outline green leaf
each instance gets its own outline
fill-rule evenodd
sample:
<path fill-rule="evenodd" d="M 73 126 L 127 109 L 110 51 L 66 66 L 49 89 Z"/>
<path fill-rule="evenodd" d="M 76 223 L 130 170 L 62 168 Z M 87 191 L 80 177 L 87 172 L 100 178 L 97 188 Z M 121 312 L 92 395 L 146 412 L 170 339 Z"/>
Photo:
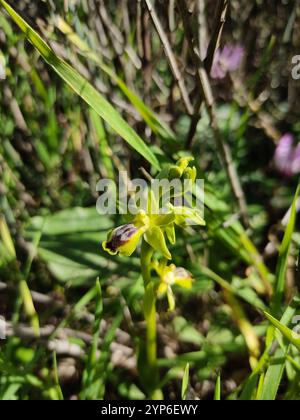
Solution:
<path fill-rule="evenodd" d="M 247 401 L 252 400 L 256 392 L 258 382 L 259 374 L 255 372 L 256 373 L 251 374 L 245 384 L 241 395 L 240 398 L 241 401 Z"/>
<path fill-rule="evenodd" d="M 102 161 L 106 171 L 106 176 L 111 179 L 114 179 L 114 171 L 113 164 L 111 158 L 111 152 L 109 148 L 108 139 L 107 141 L 105 130 L 102 119 L 98 115 L 92 108 L 90 111 L 90 117 L 92 125 L 95 131 L 95 135 L 99 143 L 99 149 Z"/>
<path fill-rule="evenodd" d="M 286 278 L 286 274 L 291 244 L 296 222 L 296 204 L 300 189 L 300 185 L 298 185 L 291 208 L 289 221 L 287 225 L 282 243 L 279 252 L 279 257 L 276 272 L 276 281 L 274 293 L 271 304 L 272 320 L 276 320 L 278 322 L 272 315 L 279 316 L 281 312 L 281 307 L 284 297 Z M 274 358 L 275 362 L 268 368 L 262 389 L 261 400 L 275 400 L 283 374 L 286 361 L 287 351 L 281 348 L 276 351 Z M 266 337 L 266 349 L 265 353 L 266 355 L 271 348 L 275 337 L 274 323 L 272 322 L 272 326 L 268 329 Z M 287 325 L 290 319 L 289 317 L 289 313 L 294 310 L 291 304 L 287 309 L 284 316 L 281 320 L 281 325 Z"/>
<path fill-rule="evenodd" d="M 4 216 L 0 215 L 0 241 L 2 240 L 3 243 L 7 254 L 8 258 L 14 260 L 16 259 L 16 253 L 13 241 L 8 227 L 5 219 Z"/>
<path fill-rule="evenodd" d="M 138 135 L 127 123 L 107 100 L 86 80 L 71 66 L 63 60 L 57 56 L 44 40 L 39 36 L 37 32 L 32 29 L 18 13 L 3 0 L 0 0 L 0 3 L 6 10 L 18 26 L 24 33 L 27 38 L 39 52 L 43 58 L 66 83 L 89 105 L 96 111 L 98 115 L 106 121 L 113 129 L 120 136 L 158 170 L 161 168 L 154 154 Z"/>
<path fill-rule="evenodd" d="M 270 365 L 265 375 L 264 380 L 263 386 L 259 392 L 259 396 L 260 400 L 267 401 L 271 401 L 276 399 L 284 371 L 286 360 L 287 351 L 282 350 L 284 349 L 279 348 L 275 353 Z M 264 375 L 262 373 L 261 379 Z"/>
<path fill-rule="evenodd" d="M 300 336 L 294 332 L 275 318 L 266 312 L 264 312 L 265 315 L 268 319 L 284 336 L 284 337 L 300 351 Z"/>
<path fill-rule="evenodd" d="M 250 400 L 259 398 L 261 400 L 275 400 L 280 384 L 284 370 L 285 363 L 286 363 L 285 353 L 280 347 L 276 352 L 269 366 L 270 357 L 269 355 L 273 345 L 273 339 L 268 345 L 265 351 L 255 369 L 245 383 L 240 399 L 243 400 Z M 281 324 L 288 325 L 299 307 L 300 301 L 299 297 L 295 297 L 286 310 L 281 320 Z M 257 392 L 258 382 L 259 384 L 259 391 Z M 266 368 L 267 370 L 266 376 L 265 373 Z M 264 382 L 262 385 L 262 379 Z"/>
<path fill-rule="evenodd" d="M 272 358 L 264 378 L 264 382 L 259 393 L 260 400 L 275 400 L 277 395 L 284 371 L 286 363 L 286 359 L 289 349 L 289 345 L 284 349 L 284 343 L 281 347 L 276 350 L 275 354 Z M 300 301 L 299 297 L 295 297 L 285 311 L 283 316 L 280 321 L 280 324 L 286 326 L 290 323 L 297 311 L 299 307 Z M 269 361 L 269 353 L 272 347 L 273 342 L 271 341 L 265 352 L 266 357 L 263 364 L 258 364 L 257 373 L 263 370 L 263 365 Z M 261 379 L 265 375 L 261 374 Z"/>
<path fill-rule="evenodd" d="M 90 348 L 85 370 L 83 374 L 83 390 L 81 394 L 81 398 L 91 400 L 99 398 L 98 391 L 102 389 L 102 378 L 96 378 L 97 369 L 97 365 L 99 362 L 97 354 L 100 335 L 100 327 L 103 311 L 103 303 L 101 286 L 98 278 L 96 284 L 96 289 L 97 293 L 96 298 L 95 314 L 95 318 L 93 328 L 93 337 L 92 344 Z"/>
<path fill-rule="evenodd" d="M 27 275 L 19 272 L 19 291 L 24 307 L 26 315 L 30 318 L 32 326 L 37 336 L 39 335 L 39 321 L 37 313 L 35 309 L 31 294 L 27 282 Z M 8 261 L 16 261 L 17 256 L 12 238 L 8 227 L 5 219 L 0 213 L 0 246 L 2 241 L 3 242 L 5 253 L 4 257 Z M 30 255 L 28 261 L 30 267 L 30 261 L 31 257 Z"/>
<path fill-rule="evenodd" d="M 56 354 L 57 353 L 53 352 L 53 368 L 54 374 L 55 388 L 57 396 L 57 399 L 61 401 L 65 399 L 64 398 L 61 387 L 59 382 L 59 378 L 57 360 Z"/>
<path fill-rule="evenodd" d="M 56 21 L 56 25 L 61 32 L 67 36 L 70 41 L 81 53 L 81 54 L 95 62 L 100 69 L 118 86 L 120 90 L 128 99 L 137 110 L 141 116 L 154 133 L 158 135 L 165 140 L 173 143 L 177 142 L 175 135 L 171 129 L 159 119 L 157 115 L 131 90 L 127 86 L 121 78 L 115 73 L 113 69 L 106 65 L 100 56 L 99 52 L 95 53 L 84 40 L 79 37 L 68 24 L 68 23 L 59 16 Z"/>
<path fill-rule="evenodd" d="M 279 252 L 279 258 L 276 271 L 276 284 L 271 309 L 272 307 L 272 314 L 276 316 L 280 316 L 280 310 L 282 302 L 284 295 L 286 280 L 286 274 L 290 249 L 292 238 L 294 232 L 296 220 L 296 203 L 299 195 L 300 189 L 300 183 L 297 189 L 295 195 L 290 212 L 290 216 L 289 221 L 286 228 L 285 233 Z"/>
<path fill-rule="evenodd" d="M 214 400 L 219 401 L 221 400 L 221 375 L 219 372 L 217 379 L 215 389 Z"/>
<path fill-rule="evenodd" d="M 182 382 L 182 386 L 181 395 L 182 400 L 186 400 L 187 396 L 188 389 L 189 383 L 189 370 L 190 368 L 189 363 L 187 363 L 185 369 L 183 378 Z"/>
<path fill-rule="evenodd" d="M 103 400 L 105 393 L 106 382 L 112 373 L 113 368 L 110 362 L 109 364 L 111 355 L 110 349 L 111 345 L 115 338 L 116 332 L 120 325 L 123 319 L 124 312 L 124 308 L 125 307 L 121 306 L 118 311 L 115 315 L 106 333 L 101 346 L 101 351 L 96 364 L 94 364 L 93 381 L 88 383 L 86 387 L 82 389 L 83 394 L 83 398 L 87 399 L 88 398 L 92 400 Z M 96 314 L 98 321 L 101 315 L 101 304 L 98 304 L 98 308 L 96 308 Z M 94 341 L 97 335 L 96 328 L 98 322 L 95 319 L 94 330 Z M 98 290 L 98 297 L 99 295 L 99 288 Z"/>

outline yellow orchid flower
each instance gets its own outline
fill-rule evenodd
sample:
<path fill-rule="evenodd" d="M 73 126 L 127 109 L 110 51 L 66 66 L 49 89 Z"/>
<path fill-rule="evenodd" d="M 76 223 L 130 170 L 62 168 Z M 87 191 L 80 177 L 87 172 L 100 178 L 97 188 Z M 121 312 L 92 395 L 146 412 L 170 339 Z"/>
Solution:
<path fill-rule="evenodd" d="M 145 241 L 154 249 L 160 252 L 165 258 L 169 260 L 171 259 L 171 255 L 166 243 L 165 236 L 165 229 L 169 224 L 174 222 L 174 217 L 171 215 L 164 215 L 160 216 L 148 215 L 141 211 L 136 217 L 133 222 L 119 227 L 109 232 L 107 239 L 102 245 L 104 250 L 113 255 L 119 255 L 128 257 L 131 256 L 137 247 L 141 237 L 144 237 Z"/>
<path fill-rule="evenodd" d="M 164 263 L 160 264 L 154 264 L 154 268 L 159 276 L 160 278 L 160 282 L 157 288 L 157 293 L 158 297 L 162 297 L 165 295 L 167 295 L 169 306 L 169 310 L 173 311 L 175 307 L 175 299 L 172 287 L 176 285 L 189 290 L 192 286 L 193 280 L 192 274 L 185 269 L 181 267 L 177 267 L 173 264 L 168 266 Z"/>
<path fill-rule="evenodd" d="M 102 247 L 106 251 L 111 255 L 119 255 L 127 257 L 131 256 L 137 247 L 140 240 L 149 227 L 149 217 L 144 213 L 137 215 L 137 216 L 133 222 L 116 228 L 108 233 L 107 240 L 103 242 Z"/>
<path fill-rule="evenodd" d="M 105 251 L 112 255 L 131 256 L 137 247 L 142 236 L 146 242 L 150 245 L 152 249 L 161 253 L 165 259 L 170 260 L 172 259 L 166 240 L 166 237 L 173 246 L 176 242 L 175 225 L 179 226 L 184 228 L 190 224 L 194 224 L 204 226 L 205 222 L 201 216 L 199 210 L 183 206 L 174 206 L 170 201 L 164 208 L 164 212 L 160 213 L 159 205 L 161 197 L 156 197 L 154 193 L 149 191 L 147 211 L 140 211 L 132 222 L 116 228 L 108 233 L 107 240 L 103 242 L 102 246 Z M 162 170 L 158 177 L 159 178 L 167 177 L 167 179 L 182 178 L 189 179 L 193 182 L 195 181 L 197 172 L 195 167 L 188 167 L 193 158 L 186 157 L 179 160 L 176 165 L 171 165 Z"/>

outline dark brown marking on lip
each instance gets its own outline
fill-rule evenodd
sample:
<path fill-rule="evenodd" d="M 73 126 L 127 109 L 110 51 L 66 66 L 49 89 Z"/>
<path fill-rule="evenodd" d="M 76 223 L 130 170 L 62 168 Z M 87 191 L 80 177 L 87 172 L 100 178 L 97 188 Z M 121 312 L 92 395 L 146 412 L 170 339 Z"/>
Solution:
<path fill-rule="evenodd" d="M 107 249 L 114 253 L 121 247 L 127 243 L 130 239 L 138 230 L 133 224 L 128 224 L 118 228 L 114 231 L 111 239 L 106 245 Z"/>

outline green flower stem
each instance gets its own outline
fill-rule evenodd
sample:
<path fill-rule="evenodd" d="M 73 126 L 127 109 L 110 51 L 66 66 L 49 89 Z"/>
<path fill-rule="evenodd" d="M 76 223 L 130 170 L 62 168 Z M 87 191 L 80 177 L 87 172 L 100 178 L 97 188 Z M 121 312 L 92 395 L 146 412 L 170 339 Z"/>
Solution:
<path fill-rule="evenodd" d="M 145 291 L 144 300 L 144 313 L 146 324 L 146 349 L 147 361 L 150 377 L 153 378 L 153 382 L 148 386 L 152 390 L 150 397 L 152 399 L 161 399 L 162 397 L 161 391 L 157 389 L 158 380 L 157 353 L 157 336 L 156 313 L 156 299 L 153 282 L 151 276 L 151 266 L 153 254 L 153 248 L 148 245 L 145 241 L 143 241 L 141 255 L 141 269 L 144 282 Z"/>

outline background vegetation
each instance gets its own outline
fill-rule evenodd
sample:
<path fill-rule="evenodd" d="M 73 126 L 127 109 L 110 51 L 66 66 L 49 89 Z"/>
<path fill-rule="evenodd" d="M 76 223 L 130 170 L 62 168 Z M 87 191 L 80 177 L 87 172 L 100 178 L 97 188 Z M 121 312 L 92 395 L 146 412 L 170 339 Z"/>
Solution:
<path fill-rule="evenodd" d="M 275 168 L 273 156 L 279 139 L 289 131 L 299 138 L 299 83 L 291 79 L 291 57 L 300 53 L 300 8 L 295 1 L 247 0 L 234 1 L 112 0 L 9 1 L 10 5 L 27 22 L 28 26 L 1 0 L 0 21 L 0 57 L 4 57 L 6 78 L 0 81 L 0 315 L 6 318 L 6 339 L 0 341 L 0 399 L 145 399 L 144 373 L 138 362 L 139 339 L 145 334 L 142 310 L 143 285 L 137 254 L 132 258 L 111 258 L 99 247 L 109 229 L 122 223 L 122 219 L 99 216 L 94 208 L 97 199 L 96 184 L 100 178 L 118 178 L 118 170 L 127 170 L 132 178 L 156 174 L 158 168 L 185 154 L 194 155 L 199 177 L 205 178 L 205 229 L 195 229 L 192 235 L 181 233 L 172 251 L 177 265 L 188 268 L 196 280 L 191 291 L 177 290 L 176 311 L 169 313 L 164 299 L 158 305 L 158 344 L 161 385 L 165 399 L 181 399 L 182 382 L 188 399 L 300 399 L 300 370 L 299 343 L 284 330 L 285 338 L 271 327 L 264 310 L 292 330 L 294 317 L 300 314 L 297 262 L 300 240 L 295 219 L 299 201 L 295 198 L 297 175 L 286 177 Z M 209 77 L 215 50 L 226 45 L 241 45 L 244 53 L 239 69 L 220 80 Z"/>

